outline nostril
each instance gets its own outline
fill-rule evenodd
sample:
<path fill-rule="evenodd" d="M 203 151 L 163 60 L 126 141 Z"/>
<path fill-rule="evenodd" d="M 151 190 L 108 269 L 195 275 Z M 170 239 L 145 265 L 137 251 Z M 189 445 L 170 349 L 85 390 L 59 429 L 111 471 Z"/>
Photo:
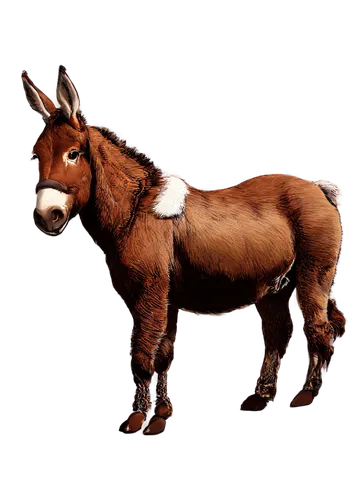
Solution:
<path fill-rule="evenodd" d="M 60 209 L 53 209 L 51 213 L 52 222 L 55 223 L 56 223 L 62 220 L 65 216 L 64 212 Z"/>

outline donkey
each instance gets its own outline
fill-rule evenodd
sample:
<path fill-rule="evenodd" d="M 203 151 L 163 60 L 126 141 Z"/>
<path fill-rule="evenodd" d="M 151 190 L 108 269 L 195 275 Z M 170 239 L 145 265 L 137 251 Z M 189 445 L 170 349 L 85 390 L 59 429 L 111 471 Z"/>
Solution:
<path fill-rule="evenodd" d="M 31 107 L 42 115 L 46 125 L 33 149 L 34 158 L 39 160 L 39 181 L 36 187 L 37 201 L 34 216 L 35 225 L 46 234 L 53 236 L 61 234 L 70 220 L 78 214 L 84 227 L 104 252 L 114 288 L 124 300 L 132 315 L 131 366 L 136 389 L 132 412 L 119 428 L 124 433 L 134 433 L 141 429 L 150 408 L 150 382 L 155 371 L 158 375 L 155 413 L 143 431 L 147 436 L 162 433 L 173 410 L 167 391 L 167 374 L 173 359 L 178 309 L 199 313 L 218 314 L 254 304 L 262 320 L 265 354 L 255 392 L 242 403 L 241 410 L 262 411 L 275 396 L 278 370 L 293 330 L 288 303 L 295 288 L 304 319 L 304 331 L 308 341 L 309 367 L 304 387 L 291 402 L 292 407 L 309 405 L 318 394 L 322 381 L 321 370 L 328 367 L 333 351 L 333 341 L 344 333 L 345 319 L 330 294 L 340 252 L 342 233 L 337 203 L 338 189 L 328 181 L 311 182 L 289 175 L 266 175 L 254 178 L 227 189 L 204 191 L 192 187 L 178 177 L 164 175 L 149 159 L 105 128 L 88 126 L 80 110 L 79 96 L 64 67 L 60 65 L 57 88 L 58 109 L 23 71 L 22 78 L 27 99 Z"/>

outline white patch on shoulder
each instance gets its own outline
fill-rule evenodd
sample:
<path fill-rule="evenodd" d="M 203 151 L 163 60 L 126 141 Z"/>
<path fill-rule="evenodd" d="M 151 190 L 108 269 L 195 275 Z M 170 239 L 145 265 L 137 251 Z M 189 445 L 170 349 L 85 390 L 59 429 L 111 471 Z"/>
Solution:
<path fill-rule="evenodd" d="M 155 212 L 158 216 L 163 218 L 168 217 L 172 217 L 180 215 L 183 213 L 185 206 L 185 199 L 189 191 L 187 184 L 180 178 L 173 176 L 168 176 L 159 195 L 153 208 Z"/>

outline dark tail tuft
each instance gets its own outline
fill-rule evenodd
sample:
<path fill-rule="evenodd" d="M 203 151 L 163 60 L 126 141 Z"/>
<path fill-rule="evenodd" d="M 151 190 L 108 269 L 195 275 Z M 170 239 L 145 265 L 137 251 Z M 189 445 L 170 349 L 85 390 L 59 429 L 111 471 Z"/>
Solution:
<path fill-rule="evenodd" d="M 339 308 L 337 304 L 333 300 L 329 299 L 327 308 L 328 318 L 334 331 L 334 336 L 336 342 L 344 337 L 346 334 L 348 326 L 348 319 L 345 315 Z"/>

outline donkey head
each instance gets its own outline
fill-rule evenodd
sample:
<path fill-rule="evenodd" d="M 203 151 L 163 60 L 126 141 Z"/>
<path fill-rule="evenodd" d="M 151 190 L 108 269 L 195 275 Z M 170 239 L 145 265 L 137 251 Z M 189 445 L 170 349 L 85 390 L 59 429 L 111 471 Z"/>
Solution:
<path fill-rule="evenodd" d="M 91 174 L 90 163 L 88 151 L 88 131 L 84 120 L 79 110 L 80 103 L 77 90 L 68 76 L 64 67 L 60 65 L 57 89 L 57 98 L 61 108 L 56 108 L 52 101 L 34 85 L 24 70 L 22 76 L 23 84 L 28 102 L 33 109 L 41 114 L 45 122 L 45 127 L 38 139 L 33 149 L 33 159 L 39 159 L 39 182 L 36 187 L 37 203 L 34 212 L 34 220 L 39 229 L 49 235 L 56 236 L 62 232 L 70 219 L 76 215 L 87 202 L 90 196 Z"/>

